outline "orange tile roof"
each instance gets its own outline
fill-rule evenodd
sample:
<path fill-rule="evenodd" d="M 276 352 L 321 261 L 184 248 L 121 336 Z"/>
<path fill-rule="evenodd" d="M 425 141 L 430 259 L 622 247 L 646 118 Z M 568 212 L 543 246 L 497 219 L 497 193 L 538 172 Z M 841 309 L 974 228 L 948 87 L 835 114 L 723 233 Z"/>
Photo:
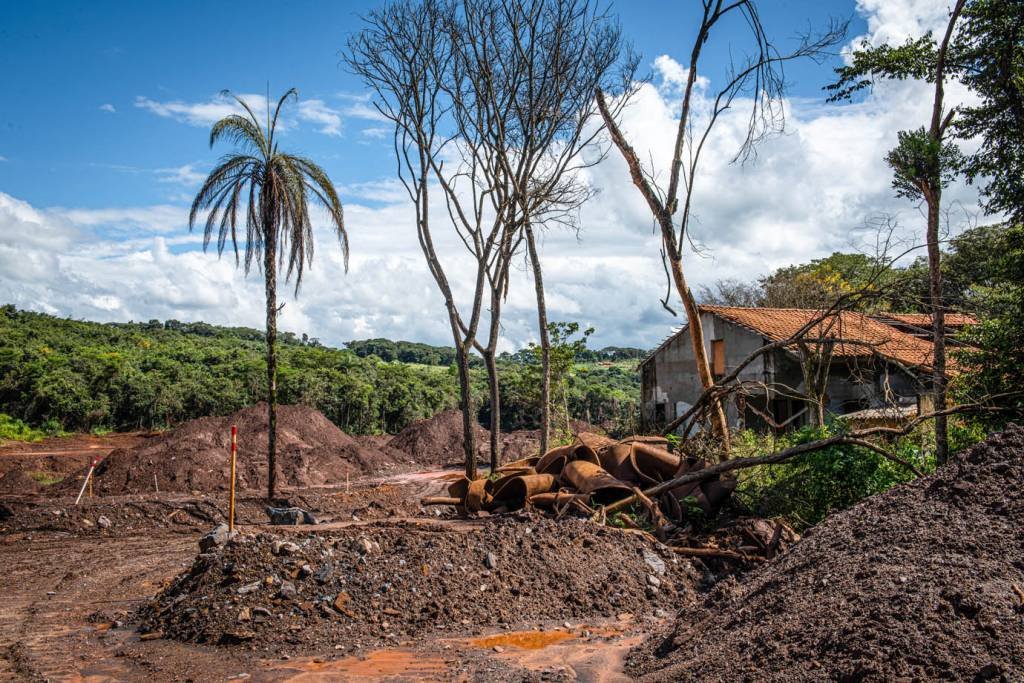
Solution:
<path fill-rule="evenodd" d="M 891 319 L 908 325 L 926 328 L 930 328 L 932 324 L 932 315 L 927 313 L 880 313 L 874 316 L 877 319 Z M 961 313 L 946 313 L 944 317 L 946 326 L 959 327 L 966 325 L 974 324 L 978 321 L 972 316 Z"/>
<path fill-rule="evenodd" d="M 841 311 L 816 324 L 804 337 L 814 339 L 829 338 L 846 340 L 847 343 L 838 343 L 833 350 L 834 357 L 868 357 L 876 353 L 905 366 L 930 370 L 934 348 L 931 342 L 902 332 L 889 325 L 857 312 Z M 802 327 L 822 314 L 820 310 L 802 309 L 746 308 L 704 305 L 699 307 L 701 311 L 713 314 L 764 336 L 772 341 L 784 341 L 794 336 Z"/>

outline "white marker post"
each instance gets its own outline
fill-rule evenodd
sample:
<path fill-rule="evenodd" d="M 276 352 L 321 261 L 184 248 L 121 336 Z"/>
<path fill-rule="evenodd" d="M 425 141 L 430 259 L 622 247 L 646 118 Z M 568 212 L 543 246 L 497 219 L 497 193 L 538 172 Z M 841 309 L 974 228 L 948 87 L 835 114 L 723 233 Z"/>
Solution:
<path fill-rule="evenodd" d="M 78 505 L 85 491 L 87 486 L 89 486 L 92 476 L 96 467 L 100 461 L 100 456 L 94 456 L 84 482 L 75 502 L 76 507 Z M 91 493 L 91 486 L 90 491 Z"/>

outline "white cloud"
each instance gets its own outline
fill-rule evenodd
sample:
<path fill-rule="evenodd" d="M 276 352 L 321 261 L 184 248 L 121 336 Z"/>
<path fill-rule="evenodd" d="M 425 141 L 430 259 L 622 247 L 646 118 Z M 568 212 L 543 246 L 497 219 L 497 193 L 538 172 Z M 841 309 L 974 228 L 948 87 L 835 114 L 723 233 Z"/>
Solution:
<path fill-rule="evenodd" d="M 4 162 L 8 161 L 7 157 L 0 155 L 0 162 Z"/>
<path fill-rule="evenodd" d="M 333 136 L 341 136 L 342 120 L 339 112 L 327 106 L 322 100 L 317 99 L 301 100 L 298 107 L 298 116 L 301 120 L 321 125 L 318 132 Z"/>
<path fill-rule="evenodd" d="M 661 83 L 661 89 L 673 94 L 682 92 L 689 77 L 689 68 L 685 67 L 668 55 L 663 54 L 657 57 L 652 64 L 655 73 Z M 709 78 L 699 74 L 694 82 L 697 89 L 705 89 L 710 83 Z"/>
<path fill-rule="evenodd" d="M 919 36 L 930 30 L 937 35 L 944 30 L 948 21 L 951 3 L 937 0 L 857 0 L 857 9 L 860 14 L 866 17 L 868 26 L 867 40 L 873 45 L 880 45 L 885 43 L 896 44 L 902 43 L 909 38 Z M 860 45 L 861 39 L 856 39 L 851 43 L 855 46 Z"/>
<path fill-rule="evenodd" d="M 135 106 L 155 114 L 161 117 L 168 118 L 194 126 L 207 127 L 226 116 L 236 113 L 244 113 L 243 109 L 233 99 L 219 95 L 205 102 L 188 103 L 178 100 L 161 102 L 141 96 L 136 97 Z M 256 111 L 263 111 L 266 107 L 266 99 L 259 95 L 239 95 L 243 100 Z"/>
<path fill-rule="evenodd" d="M 168 118 L 197 127 L 208 127 L 217 121 L 231 114 L 245 114 L 243 107 L 238 104 L 232 96 L 218 95 L 208 100 L 199 102 L 188 102 L 176 100 L 162 102 L 141 96 L 136 97 L 135 106 L 164 118 Z M 315 125 L 317 130 L 325 135 L 340 136 L 342 128 L 342 113 L 332 108 L 319 99 L 299 100 L 293 112 L 291 104 L 286 103 L 278 122 L 278 129 L 285 130 L 294 127 L 300 121 Z M 265 96 L 256 94 L 240 94 L 238 95 L 259 117 L 267 110 L 267 100 Z M 276 106 L 275 101 L 270 104 L 272 108 Z"/>
<path fill-rule="evenodd" d="M 360 135 L 369 139 L 383 139 L 392 135 L 392 128 L 382 127 L 368 127 L 370 128 L 365 128 L 360 131 Z"/>
<path fill-rule="evenodd" d="M 99 109 L 104 112 L 111 113 L 116 113 L 116 109 L 113 104 L 108 103 L 100 105 Z"/>
<path fill-rule="evenodd" d="M 206 174 L 196 169 L 196 165 L 190 163 L 178 167 L 162 168 L 155 171 L 159 181 L 163 183 L 171 183 L 181 185 L 185 187 L 193 187 L 199 185 L 206 178 Z"/>

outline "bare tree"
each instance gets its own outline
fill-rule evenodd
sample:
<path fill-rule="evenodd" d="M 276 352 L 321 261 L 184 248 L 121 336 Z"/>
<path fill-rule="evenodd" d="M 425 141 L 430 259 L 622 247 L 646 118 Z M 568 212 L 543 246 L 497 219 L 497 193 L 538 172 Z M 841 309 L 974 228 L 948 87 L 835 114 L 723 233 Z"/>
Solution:
<path fill-rule="evenodd" d="M 574 225 L 577 210 L 592 192 L 579 178 L 579 170 L 599 161 L 601 153 L 584 156 L 602 129 L 592 95 L 597 89 L 631 81 L 631 68 L 616 69 L 624 50 L 619 26 L 590 0 L 459 0 L 428 0 L 420 5 L 401 0 L 367 16 L 365 29 L 350 41 L 349 64 L 376 93 L 375 105 L 395 126 L 395 147 L 399 160 L 399 175 L 416 207 L 418 231 L 428 265 L 444 296 L 459 357 L 461 390 L 467 446 L 467 474 L 474 475 L 471 428 L 474 417 L 468 379 L 468 355 L 474 347 L 483 356 L 487 370 L 491 408 L 491 466 L 499 465 L 500 393 L 496 359 L 502 304 L 509 290 L 510 263 L 528 238 L 544 338 L 546 330 L 543 284 L 534 236 L 535 227 L 558 223 Z M 475 293 L 470 308 L 460 312 L 430 233 L 429 195 L 440 192 L 451 224 L 476 263 Z M 485 302 L 488 306 L 486 340 L 479 339 Z"/>
<path fill-rule="evenodd" d="M 525 237 L 534 280 L 542 355 L 541 420 L 541 451 L 547 450 L 550 427 L 550 349 L 542 269 L 535 230 L 554 226 L 578 228 L 578 209 L 594 192 L 581 178 L 580 171 L 601 161 L 609 148 L 596 144 L 604 129 L 593 95 L 599 88 L 627 88 L 632 83 L 636 60 L 623 41 L 619 24 L 592 0 L 464 0 L 461 5 L 465 18 L 457 43 L 458 73 L 465 79 L 468 98 L 460 98 L 460 109 L 468 113 L 460 119 L 480 127 L 464 131 L 465 136 L 479 136 L 495 163 L 480 165 L 490 184 L 513 201 L 505 217 L 504 256 L 514 254 Z M 491 387 L 492 461 L 500 428 L 500 409 L 495 360 L 498 329 L 496 312 L 508 289 L 508 267 L 498 268 L 491 279 L 491 326 L 487 344 L 480 349 L 494 378 Z"/>
<path fill-rule="evenodd" d="M 476 274 L 473 303 L 467 324 L 460 313 L 450 281 L 435 246 L 432 228 L 431 201 L 439 175 L 446 179 L 450 189 L 456 180 L 453 174 L 443 175 L 443 156 L 452 142 L 448 127 L 452 105 L 445 92 L 445 79 L 453 59 L 447 27 L 454 5 L 443 0 L 427 0 L 417 3 L 406 1 L 389 4 L 364 16 L 364 29 L 350 39 L 346 59 L 352 71 L 359 75 L 375 94 L 374 107 L 394 125 L 393 136 L 398 176 L 414 206 L 417 236 L 429 270 L 444 299 L 456 351 L 464 432 L 466 476 L 476 477 L 476 434 L 469 368 L 469 355 L 472 349 L 479 318 L 485 275 L 479 268 Z M 494 243 L 493 238 L 476 233 L 472 237 L 481 250 L 489 253 Z"/>
<path fill-rule="evenodd" d="M 786 62 L 802 58 L 819 58 L 846 34 L 846 23 L 834 23 L 820 36 L 803 36 L 796 49 L 782 54 L 769 39 L 754 0 L 702 0 L 701 20 L 691 50 L 667 187 L 661 187 L 650 169 L 645 169 L 636 152 L 627 140 L 603 90 L 597 90 L 597 101 L 613 141 L 627 162 L 633 182 L 646 201 L 660 230 L 662 239 L 661 252 L 670 280 L 683 304 L 699 376 L 705 389 L 713 388 L 714 382 L 705 347 L 704 335 L 696 300 L 686 280 L 683 264 L 683 247 L 686 242 L 700 157 L 711 132 L 722 114 L 741 97 L 747 96 L 744 106 L 750 108 L 746 136 L 733 160 L 750 158 L 758 142 L 783 129 L 785 81 L 783 67 Z M 695 107 L 695 86 L 702 52 L 717 24 L 728 15 L 740 15 L 749 28 L 752 46 L 749 57 L 733 67 L 724 85 L 711 100 L 708 111 L 698 112 Z M 730 433 L 722 405 L 716 400 L 711 407 L 711 420 L 714 431 L 722 442 L 722 458 L 728 458 Z M 662 304 L 668 308 L 668 297 Z"/>

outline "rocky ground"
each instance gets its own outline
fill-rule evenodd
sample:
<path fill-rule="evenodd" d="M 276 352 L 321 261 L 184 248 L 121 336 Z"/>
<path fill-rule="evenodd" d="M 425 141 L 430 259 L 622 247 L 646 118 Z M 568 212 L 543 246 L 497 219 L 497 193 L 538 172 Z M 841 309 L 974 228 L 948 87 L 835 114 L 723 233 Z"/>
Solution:
<path fill-rule="evenodd" d="M 692 602 L 699 576 L 689 563 L 638 535 L 573 519 L 555 520 L 525 514 L 472 520 L 386 522 L 311 533 L 240 535 L 199 555 L 191 568 L 141 611 L 141 630 L 196 643 L 230 644 L 282 654 L 312 653 L 334 646 L 343 635 L 346 650 L 393 643 L 430 633 L 471 634 L 490 628 L 505 628 L 646 615 Z"/>

